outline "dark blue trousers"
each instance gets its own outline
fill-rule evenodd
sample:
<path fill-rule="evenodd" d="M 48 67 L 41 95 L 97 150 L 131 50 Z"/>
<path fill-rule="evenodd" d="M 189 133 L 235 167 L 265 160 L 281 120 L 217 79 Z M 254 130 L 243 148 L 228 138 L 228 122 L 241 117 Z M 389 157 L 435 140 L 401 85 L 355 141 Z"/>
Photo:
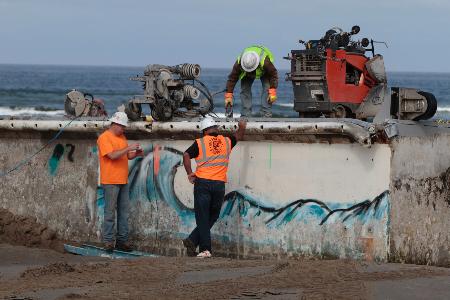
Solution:
<path fill-rule="evenodd" d="M 207 250 L 211 251 L 211 237 L 210 230 L 219 217 L 225 193 L 225 183 L 221 181 L 203 179 L 201 178 L 197 178 L 194 185 L 194 206 L 196 222 L 197 227 L 192 232 L 188 238 L 197 246 L 198 244 L 200 252 Z"/>

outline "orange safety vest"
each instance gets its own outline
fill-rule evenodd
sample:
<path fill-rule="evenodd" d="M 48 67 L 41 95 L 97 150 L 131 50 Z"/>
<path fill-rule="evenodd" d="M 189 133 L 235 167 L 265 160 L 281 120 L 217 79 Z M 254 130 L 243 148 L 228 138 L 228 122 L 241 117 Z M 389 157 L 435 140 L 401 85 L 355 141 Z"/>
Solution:
<path fill-rule="evenodd" d="M 195 158 L 197 165 L 195 175 L 200 178 L 227 182 L 227 174 L 229 158 L 231 151 L 231 140 L 227 137 L 220 135 L 216 137 L 208 135 L 196 140 L 199 150 L 199 155 Z"/>

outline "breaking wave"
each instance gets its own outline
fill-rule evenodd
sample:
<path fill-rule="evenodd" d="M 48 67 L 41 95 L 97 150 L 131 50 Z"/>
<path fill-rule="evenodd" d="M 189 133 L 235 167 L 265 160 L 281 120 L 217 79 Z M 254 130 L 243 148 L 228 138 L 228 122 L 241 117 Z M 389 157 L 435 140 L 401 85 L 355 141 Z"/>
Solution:
<path fill-rule="evenodd" d="M 57 116 L 64 115 L 65 114 L 64 110 L 62 110 L 46 107 L 1 107 L 0 105 L 0 115 L 7 116 L 29 116 L 36 115 L 53 116 Z"/>

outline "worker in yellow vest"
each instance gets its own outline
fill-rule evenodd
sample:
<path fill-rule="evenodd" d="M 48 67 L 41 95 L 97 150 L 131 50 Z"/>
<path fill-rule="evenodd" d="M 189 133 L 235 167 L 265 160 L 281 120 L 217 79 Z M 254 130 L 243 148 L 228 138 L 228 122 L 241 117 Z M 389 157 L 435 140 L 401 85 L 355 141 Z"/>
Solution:
<path fill-rule="evenodd" d="M 227 181 L 227 173 L 230 153 L 237 142 L 243 139 L 246 126 L 246 121 L 239 121 L 238 128 L 234 136 L 227 137 L 219 134 L 218 127 L 215 122 L 211 117 L 206 117 L 201 122 L 200 128 L 203 133 L 203 137 L 196 139 L 192 145 L 184 152 L 183 157 L 184 166 L 188 176 L 188 180 L 194 185 L 194 206 L 196 223 L 196 227 L 188 237 L 183 242 L 189 256 L 196 256 L 202 258 L 207 258 L 211 257 L 211 237 L 210 230 L 217 220 L 219 216 L 225 193 L 225 184 Z M 192 172 L 191 159 L 195 159 L 196 163 L 196 171 Z M 199 252 L 197 256 L 196 249 L 199 245 Z"/>
<path fill-rule="evenodd" d="M 262 84 L 261 105 L 261 117 L 272 117 L 272 104 L 277 100 L 278 72 L 274 65 L 274 57 L 271 51 L 265 46 L 256 45 L 244 49 L 237 59 L 228 78 L 225 96 L 225 108 L 233 107 L 233 91 L 238 80 L 241 80 L 241 91 L 240 96 L 242 108 L 241 109 L 241 116 L 251 116 L 252 110 L 252 94 L 251 87 L 255 79 L 260 79 Z"/>

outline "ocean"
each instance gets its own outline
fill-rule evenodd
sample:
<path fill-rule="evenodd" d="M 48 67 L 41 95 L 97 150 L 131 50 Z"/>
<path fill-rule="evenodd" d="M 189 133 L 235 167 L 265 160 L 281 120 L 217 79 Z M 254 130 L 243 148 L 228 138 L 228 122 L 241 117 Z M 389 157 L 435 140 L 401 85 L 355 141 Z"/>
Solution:
<path fill-rule="evenodd" d="M 0 65 L 0 115 L 22 116 L 29 115 L 43 115 L 50 116 L 63 115 L 64 102 L 66 93 L 73 89 L 91 93 L 96 97 L 104 100 L 108 113 L 112 114 L 120 104 L 125 103 L 135 95 L 142 94 L 141 83 L 128 80 L 133 76 L 142 74 L 145 66 L 139 67 L 83 66 L 12 65 Z M 393 86 L 412 87 L 433 93 L 438 101 L 438 111 L 434 119 L 450 119 L 450 73 L 389 72 L 388 77 L 389 84 Z M 293 111 L 293 95 L 291 83 L 284 80 L 287 70 L 279 70 L 279 78 L 278 99 L 273 108 L 274 116 L 294 117 L 298 114 Z M 204 68 L 199 79 L 213 92 L 223 90 L 230 70 L 226 69 L 218 69 Z M 253 90 L 254 112 L 258 112 L 261 89 L 261 84 L 255 80 Z M 216 113 L 224 113 L 223 94 L 215 96 Z M 239 89 L 239 83 L 235 90 L 235 112 L 240 112 Z"/>

